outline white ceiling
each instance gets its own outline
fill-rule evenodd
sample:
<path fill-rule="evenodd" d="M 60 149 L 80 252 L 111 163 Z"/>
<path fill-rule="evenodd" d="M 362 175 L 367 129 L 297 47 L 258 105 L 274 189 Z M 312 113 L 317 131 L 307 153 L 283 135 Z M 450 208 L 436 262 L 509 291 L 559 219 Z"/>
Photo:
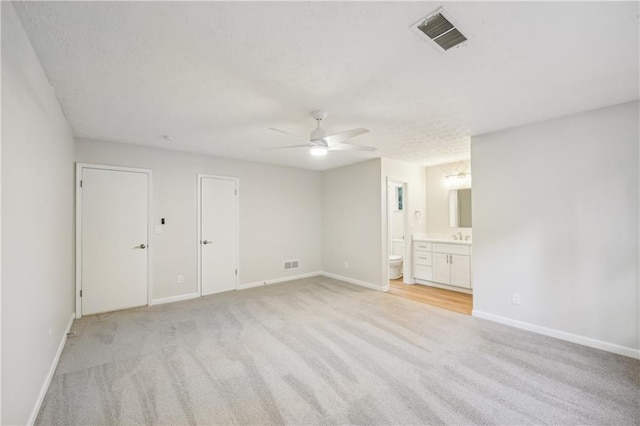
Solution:
<path fill-rule="evenodd" d="M 321 2 L 311 3 L 225 2 L 209 3 L 159 2 L 16 2 L 16 8 L 76 136 L 203 153 L 320 170 L 360 161 L 375 155 L 426 164 L 445 163 L 469 158 L 469 136 L 540 120 L 638 99 L 639 3 L 583 2 L 450 2 L 443 5 L 470 40 L 469 45 L 442 54 L 409 29 L 410 25 L 439 7 L 442 3 L 369 3 Z M 367 126 L 371 131 L 352 142 L 378 147 L 378 153 L 332 152 L 325 158 L 312 158 L 305 149 L 276 151 L 265 148 L 299 144 L 298 140 L 266 130 L 270 126 L 306 136 L 315 124 L 308 112 L 322 107 L 330 112 L 325 126 L 330 133 Z M 173 135 L 173 142 L 162 139 L 165 134 Z"/>

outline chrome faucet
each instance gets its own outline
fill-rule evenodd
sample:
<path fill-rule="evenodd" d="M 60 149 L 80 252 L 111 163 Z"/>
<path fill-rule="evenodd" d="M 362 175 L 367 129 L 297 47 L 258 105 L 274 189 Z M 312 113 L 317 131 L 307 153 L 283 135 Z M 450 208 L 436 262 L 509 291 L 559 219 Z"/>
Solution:
<path fill-rule="evenodd" d="M 463 237 L 460 231 L 459 233 L 458 231 L 457 235 L 457 239 L 459 240 L 463 240 Z"/>
<path fill-rule="evenodd" d="M 458 238 L 456 234 L 452 234 L 452 238 L 455 240 L 459 239 Z"/>

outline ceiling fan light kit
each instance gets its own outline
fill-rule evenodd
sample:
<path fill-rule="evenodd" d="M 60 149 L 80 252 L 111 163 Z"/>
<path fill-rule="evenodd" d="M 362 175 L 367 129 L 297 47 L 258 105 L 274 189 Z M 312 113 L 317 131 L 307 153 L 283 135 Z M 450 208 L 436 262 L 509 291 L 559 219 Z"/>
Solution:
<path fill-rule="evenodd" d="M 316 110 L 311 113 L 312 117 L 317 121 L 317 127 L 311 132 L 308 144 L 304 145 L 289 146 L 273 148 L 274 149 L 308 148 L 311 155 L 316 156 L 325 156 L 329 150 L 335 150 L 343 151 L 347 150 L 370 151 L 375 151 L 376 148 L 354 144 L 346 143 L 344 141 L 369 132 L 369 129 L 361 128 L 354 129 L 328 136 L 326 132 L 321 126 L 321 121 L 325 119 L 327 115 L 326 111 L 322 110 Z M 275 128 L 269 128 L 271 130 L 301 139 L 307 139 Z"/>
<path fill-rule="evenodd" d="M 310 151 L 311 155 L 316 156 L 324 156 L 327 154 L 328 150 L 328 148 L 323 146 L 314 146 L 310 148 Z"/>

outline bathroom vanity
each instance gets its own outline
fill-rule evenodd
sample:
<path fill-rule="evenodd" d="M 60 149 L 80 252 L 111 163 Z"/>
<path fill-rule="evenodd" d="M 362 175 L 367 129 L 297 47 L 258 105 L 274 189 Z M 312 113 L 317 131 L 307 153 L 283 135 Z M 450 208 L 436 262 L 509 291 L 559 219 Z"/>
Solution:
<path fill-rule="evenodd" d="M 423 238 L 414 237 L 412 246 L 413 272 L 415 283 L 422 284 L 468 293 L 472 293 L 472 269 L 471 264 L 472 248 L 471 241 L 459 240 L 450 240 Z"/>

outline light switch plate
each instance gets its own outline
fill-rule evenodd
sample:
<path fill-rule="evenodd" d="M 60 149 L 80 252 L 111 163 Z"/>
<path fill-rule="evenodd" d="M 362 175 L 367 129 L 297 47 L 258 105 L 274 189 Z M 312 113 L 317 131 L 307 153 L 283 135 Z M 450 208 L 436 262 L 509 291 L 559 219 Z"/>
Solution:
<path fill-rule="evenodd" d="M 162 229 L 161 225 L 155 225 L 155 234 L 160 234 L 162 233 Z"/>
<path fill-rule="evenodd" d="M 521 297 L 520 293 L 513 293 L 512 298 L 512 303 L 518 305 L 522 304 L 521 303 Z"/>

